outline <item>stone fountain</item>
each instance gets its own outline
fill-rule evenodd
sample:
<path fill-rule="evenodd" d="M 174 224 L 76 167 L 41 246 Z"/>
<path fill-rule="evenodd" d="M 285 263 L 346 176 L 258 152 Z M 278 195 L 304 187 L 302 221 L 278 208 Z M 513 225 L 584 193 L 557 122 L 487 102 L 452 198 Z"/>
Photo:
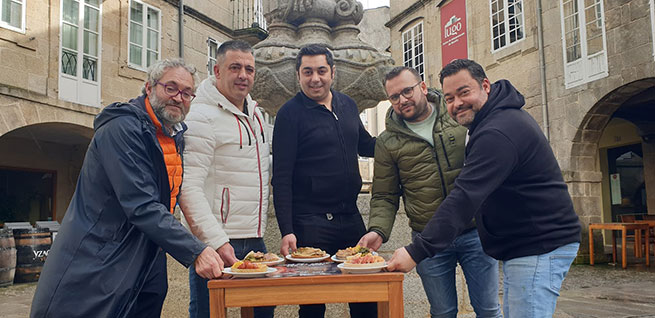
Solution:
<path fill-rule="evenodd" d="M 357 0 L 271 0 L 264 2 L 264 10 L 268 25 L 269 34 L 268 38 L 254 46 L 257 74 L 252 94 L 253 98 L 269 113 L 276 114 L 278 109 L 300 90 L 296 75 L 295 64 L 297 53 L 303 45 L 314 43 L 325 44 L 333 53 L 337 72 L 333 84 L 333 88 L 353 98 L 357 103 L 359 111 L 376 106 L 378 102 L 387 99 L 382 82 L 384 74 L 393 66 L 393 60 L 358 38 L 359 30 L 358 25 L 363 16 L 363 5 Z"/>

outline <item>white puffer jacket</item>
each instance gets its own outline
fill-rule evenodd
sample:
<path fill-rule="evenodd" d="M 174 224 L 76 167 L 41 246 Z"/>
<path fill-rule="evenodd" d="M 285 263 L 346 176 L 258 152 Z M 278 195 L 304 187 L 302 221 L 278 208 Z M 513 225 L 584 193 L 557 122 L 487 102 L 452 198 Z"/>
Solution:
<path fill-rule="evenodd" d="M 179 200 L 181 209 L 185 219 L 184 223 L 194 235 L 214 249 L 233 239 L 262 237 L 265 231 L 268 206 L 270 161 L 269 163 L 270 134 L 255 101 L 247 95 L 247 116 L 221 94 L 214 85 L 212 78 L 207 78 L 200 84 L 186 120 L 189 129 L 185 132 L 184 169 L 183 181 Z"/>

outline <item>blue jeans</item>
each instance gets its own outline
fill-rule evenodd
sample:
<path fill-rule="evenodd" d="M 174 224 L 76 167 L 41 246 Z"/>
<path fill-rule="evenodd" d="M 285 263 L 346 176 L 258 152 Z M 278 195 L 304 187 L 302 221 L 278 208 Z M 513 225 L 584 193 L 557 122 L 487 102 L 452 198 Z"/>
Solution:
<path fill-rule="evenodd" d="M 197 275 L 193 264 L 189 268 L 189 281 L 190 291 L 189 318 L 209 318 L 209 292 L 207 286 L 208 280 Z M 231 239 L 230 243 L 234 249 L 235 255 L 238 259 L 243 259 L 250 250 L 266 252 L 266 248 L 263 239 L 259 238 L 250 238 L 248 239 Z M 257 318 L 266 318 L 273 317 L 275 307 L 254 307 L 254 316 Z"/>
<path fill-rule="evenodd" d="M 432 318 L 457 318 L 458 304 L 455 276 L 457 262 L 461 265 L 468 287 L 470 301 L 478 318 L 501 318 L 499 299 L 499 272 L 498 261 L 485 254 L 481 245 L 477 230 L 473 229 L 458 236 L 448 248 L 432 257 L 421 261 L 417 266 L 417 272 L 420 277 L 430 305 L 430 313 Z M 412 237 L 416 236 L 419 232 L 413 231 Z"/>
<path fill-rule="evenodd" d="M 555 311 L 557 298 L 563 281 L 579 249 L 579 243 L 572 243 L 560 247 L 549 253 L 512 259 L 503 262 L 504 286 L 503 310 L 505 318 L 531 318 L 552 317 Z"/>

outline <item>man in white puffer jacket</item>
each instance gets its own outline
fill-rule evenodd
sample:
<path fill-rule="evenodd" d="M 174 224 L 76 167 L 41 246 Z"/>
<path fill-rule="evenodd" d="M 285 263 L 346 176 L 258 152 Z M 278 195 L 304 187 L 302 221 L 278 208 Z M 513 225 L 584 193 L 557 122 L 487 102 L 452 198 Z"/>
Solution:
<path fill-rule="evenodd" d="M 185 137 L 184 164 L 184 177 L 179 202 L 188 227 L 194 235 L 218 252 L 227 267 L 244 257 L 250 250 L 266 252 L 263 236 L 266 225 L 269 193 L 270 149 L 270 135 L 257 104 L 249 95 L 253 85 L 255 73 L 255 63 L 252 48 L 247 42 L 237 40 L 223 43 L 217 50 L 217 63 L 214 67 L 214 75 L 201 82 L 186 120 L 188 127 Z M 196 274 L 191 267 L 189 273 L 190 295 L 189 317 L 209 317 L 209 298 L 206 280 Z M 255 307 L 255 317 L 273 317 L 274 307 Z"/>

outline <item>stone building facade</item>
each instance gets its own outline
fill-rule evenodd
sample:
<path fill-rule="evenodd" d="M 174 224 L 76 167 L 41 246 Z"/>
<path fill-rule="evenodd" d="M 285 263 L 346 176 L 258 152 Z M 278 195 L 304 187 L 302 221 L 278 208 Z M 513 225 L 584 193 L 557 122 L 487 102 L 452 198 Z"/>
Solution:
<path fill-rule="evenodd" d="M 385 25 L 391 29 L 391 53 L 396 63 L 420 67 L 428 86 L 440 87 L 438 75 L 443 65 L 442 34 L 447 21 L 441 21 L 441 13 L 447 6 L 460 5 L 465 7 L 467 57 L 481 63 L 492 82 L 499 79 L 509 79 L 526 98 L 525 109 L 540 123 L 556 155 L 585 232 L 577 262 L 588 262 L 587 225 L 592 222 L 615 222 L 630 214 L 642 219 L 645 214 L 655 214 L 655 76 L 655 5 L 653 0 L 630 0 L 612 1 L 590 0 L 491 0 L 487 1 L 455 0 L 401 0 L 390 2 L 390 21 Z M 595 239 L 602 240 L 600 233 Z"/>
<path fill-rule="evenodd" d="M 85 152 L 93 134 L 93 120 L 103 107 L 113 102 L 127 100 L 141 94 L 141 88 L 146 77 L 147 66 L 157 59 L 182 56 L 199 69 L 202 78 L 207 76 L 218 45 L 224 41 L 236 38 L 245 39 L 253 44 L 266 37 L 265 24 L 261 10 L 261 0 L 115 0 L 111 1 L 91 0 L 16 0 L 2 8 L 0 26 L 0 155 L 0 223 L 18 221 L 61 220 L 72 196 Z M 184 3 L 182 31 L 180 35 L 180 3 Z"/>

